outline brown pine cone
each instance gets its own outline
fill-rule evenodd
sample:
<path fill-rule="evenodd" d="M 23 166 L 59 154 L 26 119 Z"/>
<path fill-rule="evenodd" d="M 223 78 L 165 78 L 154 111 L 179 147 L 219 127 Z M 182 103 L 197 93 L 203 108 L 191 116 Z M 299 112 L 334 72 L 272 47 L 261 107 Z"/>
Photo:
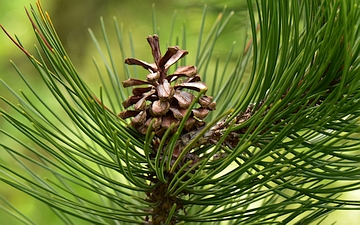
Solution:
<path fill-rule="evenodd" d="M 202 82 L 195 66 L 186 66 L 178 67 L 173 74 L 167 75 L 168 69 L 180 59 L 187 55 L 188 51 L 182 50 L 177 46 L 168 47 L 167 51 L 162 58 L 161 55 L 158 35 L 147 36 L 147 40 L 151 47 L 155 63 L 151 64 L 134 58 L 126 58 L 125 63 L 129 65 L 138 65 L 149 71 L 146 80 L 142 80 L 131 78 L 122 82 L 124 87 L 137 86 L 132 91 L 133 95 L 121 104 L 126 108 L 133 107 L 120 113 L 119 116 L 124 119 L 132 117 L 131 121 L 131 125 L 137 129 L 140 133 L 145 134 L 152 120 L 155 119 L 151 129 L 156 133 L 157 137 L 161 138 L 165 131 L 169 128 L 172 123 L 175 125 L 172 132 L 175 132 L 186 113 L 190 105 L 196 97 L 187 90 L 191 90 L 199 92 L 208 90 L 206 84 Z M 198 101 L 197 108 L 193 108 L 190 117 L 187 119 L 184 130 L 190 131 L 204 125 L 203 119 L 207 116 L 210 111 L 215 109 L 216 103 L 212 101 L 212 97 L 203 95 Z"/>

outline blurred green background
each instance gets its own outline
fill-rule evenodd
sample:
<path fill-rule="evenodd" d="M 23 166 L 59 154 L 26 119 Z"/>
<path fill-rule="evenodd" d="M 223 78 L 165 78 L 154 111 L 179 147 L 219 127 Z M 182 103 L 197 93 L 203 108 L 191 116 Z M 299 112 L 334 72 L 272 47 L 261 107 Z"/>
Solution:
<path fill-rule="evenodd" d="M 159 34 L 162 48 L 171 41 L 170 45 L 174 45 L 179 40 L 178 44 L 181 48 L 189 50 L 190 54 L 186 58 L 189 65 L 194 64 L 197 42 L 204 5 L 206 4 L 208 9 L 205 31 L 209 31 L 218 14 L 223 11 L 224 5 L 227 5 L 227 13 L 233 10 L 235 13 L 229 25 L 225 30 L 214 52 L 215 57 L 225 60 L 228 52 L 234 41 L 238 42 L 234 51 L 241 52 L 247 32 L 245 28 L 248 24 L 245 0 L 227 0 L 223 1 L 211 0 L 206 1 L 180 0 L 171 1 L 159 0 L 152 1 L 130 0 L 61 0 L 46 1 L 42 0 L 42 4 L 44 8 L 50 15 L 62 41 L 80 75 L 97 91 L 100 84 L 92 60 L 93 56 L 100 62 L 102 62 L 91 39 L 87 29 L 91 28 L 99 40 L 102 41 L 99 17 L 103 15 L 111 43 L 114 43 L 114 52 L 118 51 L 118 46 L 115 40 L 115 33 L 113 27 L 113 16 L 117 17 L 118 21 L 123 24 L 125 43 L 129 43 L 129 38 L 131 34 L 135 48 L 135 53 L 138 58 L 151 61 L 151 56 L 149 48 L 145 39 L 147 35 L 153 34 L 152 17 L 152 5 L 155 4 L 157 29 Z M 37 89 L 41 92 L 44 87 L 39 80 L 38 75 L 23 53 L 12 43 L 4 33 L 0 32 L 0 78 L 16 90 L 26 88 L 8 60 L 12 59 Z M 0 22 L 11 35 L 16 34 L 23 44 L 30 52 L 34 52 L 33 44 L 37 42 L 25 12 L 24 5 L 28 8 L 31 3 L 35 8 L 35 0 L 0 0 Z M 62 224 L 45 205 L 3 184 L 0 184 L 0 194 L 12 203 L 22 212 L 39 224 Z M 360 213 L 352 212 L 337 212 L 329 217 L 327 221 L 339 220 L 337 224 L 356 225 L 360 220 Z M 7 225 L 20 224 L 10 216 L 0 209 L 0 225 Z M 15 103 L 18 101 L 7 91 L 0 86 L 0 94 Z M 0 117 L 0 128 L 16 133 L 17 132 Z M 175 35 L 170 39 L 170 29 L 173 16 L 176 10 Z M 6 154 L 0 153 L 0 160 L 10 163 L 15 162 Z M 185 27 L 186 33 L 186 47 L 182 46 L 182 31 Z M 360 192 L 353 192 L 354 198 L 360 199 Z M 122 70 L 123 62 L 117 59 L 119 69 Z M 124 51 L 131 57 L 130 47 Z M 6 107 L 1 101 L 0 107 Z M 86 224 L 79 221 L 75 224 Z M 234 61 L 238 54 L 234 54 Z M 212 80 L 208 78 L 211 86 Z M 211 77 L 211 71 L 207 71 Z M 22 147 L 18 146 L 20 152 Z"/>

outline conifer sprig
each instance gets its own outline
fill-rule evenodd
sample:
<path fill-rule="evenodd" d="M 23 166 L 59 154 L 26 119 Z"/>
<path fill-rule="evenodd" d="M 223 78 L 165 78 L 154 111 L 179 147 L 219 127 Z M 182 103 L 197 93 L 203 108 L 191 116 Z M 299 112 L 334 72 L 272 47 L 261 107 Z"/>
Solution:
<path fill-rule="evenodd" d="M 3 85 L 19 100 L 14 103 L 1 96 L 6 108 L 0 108 L 1 116 L 29 139 L 31 144 L 5 130 L 0 130 L 14 145 L 1 142 L 2 147 L 17 163 L 18 167 L 0 162 L 0 181 L 26 193 L 50 206 L 64 224 L 74 224 L 79 220 L 97 224 L 215 224 L 225 221 L 235 224 L 308 224 L 320 221 L 333 210 L 359 210 L 360 202 L 341 195 L 360 188 L 359 125 L 360 108 L 359 57 L 359 19 L 360 10 L 355 1 L 341 0 L 311 1 L 249 1 L 248 7 L 251 35 L 251 40 L 238 55 L 235 67 L 231 70 L 224 66 L 223 76 L 216 81 L 219 86 L 217 93 L 207 87 L 217 103 L 216 109 L 203 119 L 195 110 L 213 104 L 210 97 L 204 99 L 205 88 L 196 89 L 199 93 L 183 93 L 182 85 L 188 87 L 200 81 L 206 82 L 211 78 L 197 75 L 208 75 L 215 45 L 233 13 L 226 17 L 225 11 L 219 15 L 204 42 L 202 42 L 205 15 L 201 24 L 195 66 L 178 67 L 173 74 L 168 74 L 167 68 L 189 52 L 173 46 L 162 56 L 157 35 L 148 36 L 155 64 L 150 64 L 131 57 L 126 59 L 122 31 L 114 19 L 119 44 L 125 63 L 132 65 L 139 65 L 149 70 L 149 75 L 143 80 L 130 72 L 126 66 L 122 74 L 117 70 L 103 20 L 101 24 L 107 52 L 102 52 L 95 35 L 91 33 L 103 59 L 111 84 L 107 84 L 96 60 L 95 65 L 103 82 L 99 93 L 91 90 L 76 71 L 58 37 L 49 16 L 37 1 L 37 12 L 31 7 L 28 14 L 39 44 L 34 55 L 16 39 L 5 33 L 28 56 L 56 103 L 46 101 L 14 63 L 16 70 L 29 89 L 18 93 L 0 79 Z M 24 223 L 36 224 L 30 218 L 14 209 L 5 198 L 3 207 Z M 163 126 L 158 120 L 168 116 L 175 117 L 174 123 L 167 121 L 168 126 Z M 132 96 L 120 85 L 129 86 L 143 85 L 146 87 L 135 87 Z M 35 172 L 35 167 L 48 173 L 46 180 Z M 15 144 L 22 147 L 33 156 L 17 150 Z M 119 109 L 136 111 L 130 115 L 126 111 L 118 116 Z M 192 118 L 202 124 L 187 126 Z M 106 62 L 106 54 L 110 55 L 110 62 Z M 153 18 L 154 31 L 158 31 Z"/>

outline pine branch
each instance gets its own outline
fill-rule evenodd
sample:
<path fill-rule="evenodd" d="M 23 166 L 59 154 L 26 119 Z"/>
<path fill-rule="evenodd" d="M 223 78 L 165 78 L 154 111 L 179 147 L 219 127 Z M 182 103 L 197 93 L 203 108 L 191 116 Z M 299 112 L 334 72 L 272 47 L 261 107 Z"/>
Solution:
<path fill-rule="evenodd" d="M 355 210 L 360 208 L 359 202 L 339 196 L 360 188 L 359 147 L 360 86 L 359 81 L 359 8 L 354 6 L 356 1 L 335 0 L 302 2 L 292 1 L 248 1 L 251 39 L 238 54 L 236 64 L 231 72 L 227 72 L 227 64 L 233 53 L 233 46 L 225 63 L 222 79 L 217 78 L 217 64 L 214 74 L 215 82 L 221 87 L 214 97 L 206 95 L 209 70 L 215 46 L 234 12 L 225 17 L 225 10 L 219 15 L 204 42 L 202 42 L 206 10 L 205 6 L 196 56 L 196 66 L 187 66 L 182 60 L 189 51 L 171 45 L 163 56 L 158 35 L 147 37 L 155 63 L 148 63 L 133 57 L 126 58 L 121 30 L 114 19 L 121 54 L 126 64 L 141 66 L 150 73 L 143 80 L 136 75 L 132 76 L 127 66 L 122 75 L 117 70 L 103 20 L 101 22 L 107 53 L 102 51 L 95 35 L 90 33 L 103 59 L 111 84 L 107 84 L 97 62 L 94 60 L 102 84 L 99 95 L 91 90 L 76 71 L 58 37 L 49 16 L 37 1 L 37 13 L 32 7 L 27 12 L 40 46 L 35 57 L 1 26 L 10 39 L 23 51 L 37 70 L 47 88 L 58 104 L 57 110 L 43 98 L 14 64 L 15 69 L 29 88 L 29 92 L 18 93 L 2 81 L 1 82 L 20 102 L 19 106 L 1 97 L 10 110 L 0 109 L 2 117 L 34 143 L 29 144 L 2 129 L 2 134 L 21 146 L 36 157 L 31 157 L 4 143 L 0 145 L 20 165 L 21 173 L 11 165 L 0 163 L 1 181 L 32 196 L 50 206 L 64 223 L 71 223 L 74 217 L 96 224 L 168 224 L 185 223 L 189 224 L 230 222 L 234 224 L 308 224 L 321 221 L 327 214 L 335 210 Z M 33 171 L 33 166 L 45 171 L 50 175 L 46 180 Z M 133 88 L 131 97 L 120 85 L 120 77 L 124 78 L 123 87 L 140 86 Z M 20 220 L 32 223 L 30 219 L 14 210 Z M 157 32 L 155 15 L 152 21 Z M 106 53 L 110 58 L 110 63 L 105 60 Z M 177 67 L 173 73 L 169 66 Z"/>

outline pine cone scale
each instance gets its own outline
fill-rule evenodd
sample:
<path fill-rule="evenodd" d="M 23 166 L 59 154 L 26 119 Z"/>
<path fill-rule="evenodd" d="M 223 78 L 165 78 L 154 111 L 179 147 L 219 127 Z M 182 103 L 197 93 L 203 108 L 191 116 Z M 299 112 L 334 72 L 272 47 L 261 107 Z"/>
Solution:
<path fill-rule="evenodd" d="M 188 92 L 177 90 L 174 95 L 174 97 L 178 102 L 180 107 L 184 108 L 188 108 L 192 102 L 195 98 L 195 96 Z"/>
<path fill-rule="evenodd" d="M 174 74 L 181 74 L 185 75 L 189 77 L 193 76 L 197 74 L 197 68 L 194 66 L 181 66 L 179 67 L 175 70 Z"/>
<path fill-rule="evenodd" d="M 119 117 L 123 119 L 125 119 L 136 116 L 138 113 L 137 111 L 131 110 L 126 110 L 118 114 Z"/>
<path fill-rule="evenodd" d="M 173 114 L 176 119 L 182 119 L 185 115 L 187 111 L 188 110 L 180 107 L 170 107 L 170 111 L 171 110 Z"/>
<path fill-rule="evenodd" d="M 179 59 L 183 58 L 184 56 L 188 54 L 188 51 L 182 50 L 180 50 L 175 54 L 168 60 L 167 61 L 165 65 L 164 66 L 166 71 L 167 71 L 169 67 L 176 63 Z"/>
<path fill-rule="evenodd" d="M 153 71 L 157 71 L 157 67 L 153 64 L 150 64 L 144 61 L 133 58 L 127 58 L 126 60 L 125 58 L 125 63 L 129 65 L 138 65 L 143 67 L 144 69 Z"/>
<path fill-rule="evenodd" d="M 174 55 L 180 50 L 178 46 L 174 46 L 172 47 L 168 47 L 168 49 L 164 56 L 161 59 L 159 63 L 159 67 L 161 68 L 165 68 L 165 65 L 172 56 Z"/>
<path fill-rule="evenodd" d="M 134 96 L 141 96 L 143 94 L 152 90 L 152 87 L 146 87 L 142 88 L 133 88 L 132 92 Z"/>
<path fill-rule="evenodd" d="M 147 81 L 140 80 L 132 78 L 130 78 L 122 82 L 123 87 L 137 86 L 141 85 L 152 84 Z"/>
<path fill-rule="evenodd" d="M 140 125 L 145 123 L 146 121 L 146 111 L 142 111 L 136 115 L 132 120 L 132 123 L 136 125 Z"/>
<path fill-rule="evenodd" d="M 205 83 L 201 82 L 195 82 L 193 83 L 183 83 L 175 86 L 175 88 L 185 88 L 193 90 L 200 92 L 201 91 L 206 91 L 207 89 L 207 87 Z"/>
<path fill-rule="evenodd" d="M 159 100 L 157 101 L 155 101 L 152 105 L 151 110 L 150 112 L 152 116 L 162 116 L 166 114 L 169 110 L 170 106 L 170 103 L 165 101 Z"/>
<path fill-rule="evenodd" d="M 159 39 L 157 35 L 152 35 L 154 36 L 148 36 L 147 40 L 150 45 L 152 50 L 152 54 L 154 58 L 154 61 L 158 68 L 159 68 L 159 63 L 161 59 L 161 55 L 159 43 Z M 155 73 L 155 70 L 154 71 Z"/>

